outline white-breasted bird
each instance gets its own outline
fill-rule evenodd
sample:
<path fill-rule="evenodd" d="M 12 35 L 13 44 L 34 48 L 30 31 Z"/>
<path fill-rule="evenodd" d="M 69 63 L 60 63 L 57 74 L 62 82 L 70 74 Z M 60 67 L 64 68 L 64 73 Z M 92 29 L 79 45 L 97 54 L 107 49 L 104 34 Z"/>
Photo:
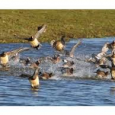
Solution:
<path fill-rule="evenodd" d="M 27 47 L 23 48 L 22 47 L 8 52 L 2 52 L 0 55 L 0 63 L 2 66 L 6 66 L 9 62 L 9 61 L 12 57 L 17 55 L 18 53 L 29 50 L 31 48 L 25 48 Z"/>
<path fill-rule="evenodd" d="M 38 39 L 41 35 L 43 33 L 46 31 L 46 25 L 41 25 L 43 26 L 39 26 L 38 29 L 37 33 L 33 36 L 32 36 L 29 38 L 25 38 L 25 40 L 28 40 L 31 46 L 32 47 L 38 50 L 42 45 L 41 44 L 38 40 Z"/>

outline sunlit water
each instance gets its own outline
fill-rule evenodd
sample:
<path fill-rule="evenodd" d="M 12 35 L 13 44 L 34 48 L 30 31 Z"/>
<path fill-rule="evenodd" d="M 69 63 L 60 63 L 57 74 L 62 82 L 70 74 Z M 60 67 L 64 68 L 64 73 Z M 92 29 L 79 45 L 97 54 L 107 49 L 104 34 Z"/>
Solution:
<path fill-rule="evenodd" d="M 75 60 L 75 68 L 74 75 L 71 77 L 63 77 L 60 72 L 58 68 L 62 65 L 61 64 L 57 65 L 52 64 L 48 62 L 41 65 L 41 68 L 44 68 L 44 70 L 55 73 L 55 75 L 52 79 L 46 80 L 40 80 L 40 86 L 38 90 L 36 90 L 32 89 L 29 82 L 27 78 L 22 78 L 18 76 L 23 73 L 27 73 L 32 74 L 33 71 L 21 68 L 19 64 L 15 65 L 14 63 L 14 65 L 10 71 L 0 71 L 0 105 L 3 106 L 52 106 L 50 105 L 57 106 L 73 106 L 84 105 L 82 106 L 89 105 L 115 105 L 115 82 L 110 80 L 110 76 L 109 75 L 107 80 L 99 80 L 93 79 L 95 75 L 94 72 L 96 69 L 94 65 L 83 61 L 86 58 L 90 56 L 94 53 L 99 53 L 104 43 L 113 41 L 115 38 L 105 38 L 101 39 L 83 39 L 82 44 L 76 49 L 75 53 L 75 57 L 79 58 L 82 60 L 81 61 Z M 36 50 L 32 50 L 25 52 L 21 53 L 20 57 L 31 57 L 31 59 L 35 60 L 39 57 L 52 56 L 55 52 L 48 43 L 44 43 L 41 49 L 37 51 Z M 12 50 L 16 48 L 23 47 L 29 47 L 29 44 L 0 44 L 1 53 L 3 51 L 7 51 Z M 70 49 L 77 41 L 78 40 L 72 40 L 66 44 L 66 49 Z M 13 61 L 9 63 L 13 64 Z M 18 67 L 18 69 L 15 68 Z"/>

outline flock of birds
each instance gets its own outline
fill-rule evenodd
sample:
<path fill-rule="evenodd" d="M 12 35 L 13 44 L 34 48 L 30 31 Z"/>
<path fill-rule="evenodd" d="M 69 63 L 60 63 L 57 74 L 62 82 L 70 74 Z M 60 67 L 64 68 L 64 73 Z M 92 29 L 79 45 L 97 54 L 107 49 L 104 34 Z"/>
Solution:
<path fill-rule="evenodd" d="M 106 78 L 110 73 L 112 81 L 113 80 L 115 80 L 115 41 L 111 42 L 113 43 L 108 43 L 104 44 L 100 53 L 96 54 L 92 54 L 92 55 L 90 58 L 83 60 L 80 59 L 75 57 L 74 53 L 77 47 L 82 44 L 82 39 L 77 42 L 74 46 L 72 46 L 71 50 L 65 50 L 66 43 L 65 40 L 65 36 L 62 36 L 60 40 L 52 40 L 50 44 L 58 53 L 56 54 L 52 57 L 50 56 L 39 59 L 36 61 L 35 62 L 33 61 L 28 57 L 26 59 L 22 59 L 18 57 L 19 53 L 30 50 L 32 48 L 36 49 L 34 50 L 39 50 L 42 46 L 42 45 L 38 40 L 38 39 L 41 35 L 41 34 L 45 32 L 47 27 L 46 25 L 41 25 L 43 26 L 39 26 L 38 29 L 37 33 L 35 35 L 25 39 L 26 40 L 28 40 L 31 46 L 32 47 L 27 47 L 21 48 L 23 47 L 7 52 L 2 52 L 0 55 L 0 60 L 1 70 L 8 70 L 10 67 L 11 66 L 9 62 L 11 61 L 9 60 L 17 61 L 23 65 L 24 66 L 28 66 L 28 67 L 33 69 L 34 70 L 34 74 L 33 75 L 23 74 L 20 76 L 27 77 L 29 78 L 30 84 L 32 88 L 38 88 L 40 84 L 39 80 L 41 79 L 45 79 L 46 80 L 51 78 L 56 73 L 48 72 L 41 72 L 40 69 L 40 64 L 44 61 L 46 60 L 52 62 L 53 64 L 57 64 L 61 62 L 63 63 L 61 69 L 62 74 L 65 76 L 72 76 L 74 72 L 74 67 L 75 63 L 73 60 L 69 60 L 66 57 L 73 59 L 73 58 L 81 61 L 94 64 L 98 68 L 96 72 L 96 78 Z M 107 53 L 109 49 L 111 52 L 112 53 L 108 54 Z M 111 64 L 106 63 L 109 61 Z M 106 71 L 107 68 L 110 71 Z M 106 70 L 102 70 L 100 68 L 101 68 Z"/>

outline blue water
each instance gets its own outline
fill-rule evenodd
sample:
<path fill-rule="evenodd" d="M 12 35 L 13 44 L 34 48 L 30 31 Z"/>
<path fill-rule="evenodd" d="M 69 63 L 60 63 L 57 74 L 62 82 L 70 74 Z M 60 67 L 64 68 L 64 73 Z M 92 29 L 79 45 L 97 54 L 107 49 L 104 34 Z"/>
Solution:
<path fill-rule="evenodd" d="M 87 76 L 92 76 L 92 72 L 96 69 L 93 65 L 80 61 L 82 62 L 76 62 L 76 67 L 77 69 L 73 77 L 65 77 L 63 78 L 55 69 L 54 65 L 49 65 L 54 67 L 51 68 L 50 66 L 49 71 L 52 71 L 57 72 L 55 77 L 51 79 L 47 80 L 40 80 L 40 86 L 38 90 L 33 90 L 30 86 L 30 84 L 27 78 L 20 78 L 18 75 L 24 72 L 27 70 L 21 71 L 21 69 L 17 70 L 12 70 L 12 72 L 2 71 L 0 71 L 0 106 L 80 106 L 78 105 L 85 106 L 90 106 L 92 105 L 97 106 L 101 105 L 105 106 L 110 105 L 115 105 L 115 82 L 109 80 L 81 79 L 77 79 L 76 75 L 77 76 L 81 78 L 85 78 Z M 76 57 L 80 57 L 84 59 L 85 56 L 89 56 L 93 53 L 99 53 L 104 43 L 113 41 L 115 38 L 103 38 L 101 39 L 83 39 L 82 44 L 76 49 L 75 53 Z M 36 59 L 39 57 L 44 57 L 49 55 L 52 56 L 55 52 L 48 43 L 43 43 L 43 44 L 42 48 L 38 51 L 34 50 L 27 51 L 20 54 L 21 57 L 31 57 L 32 59 Z M 13 44 L 0 44 L 1 53 L 3 51 L 7 51 L 12 50 L 16 48 L 23 47 L 29 47 L 29 44 L 15 44 L 11 43 Z M 67 43 L 66 48 L 67 49 L 71 48 L 77 41 L 77 40 L 72 39 L 71 41 Z M 90 72 L 87 71 L 90 70 Z"/>

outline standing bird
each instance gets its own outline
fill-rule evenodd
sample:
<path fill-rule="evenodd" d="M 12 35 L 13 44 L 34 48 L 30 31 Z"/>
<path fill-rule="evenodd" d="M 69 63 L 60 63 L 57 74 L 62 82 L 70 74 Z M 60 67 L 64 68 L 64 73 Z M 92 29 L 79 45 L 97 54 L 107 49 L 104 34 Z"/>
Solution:
<path fill-rule="evenodd" d="M 40 84 L 39 82 L 38 69 L 36 69 L 33 75 L 28 78 L 32 88 L 38 88 Z"/>
<path fill-rule="evenodd" d="M 29 38 L 25 38 L 26 41 L 27 39 L 30 43 L 31 47 L 32 47 L 38 50 L 42 45 L 41 44 L 38 40 L 38 39 L 41 35 L 43 33 L 46 31 L 46 25 L 41 25 L 43 26 L 39 26 L 38 29 L 37 33 L 33 36 L 32 36 Z"/>
<path fill-rule="evenodd" d="M 64 40 L 65 36 L 63 36 L 62 35 L 61 40 L 57 40 L 56 42 L 56 40 L 52 40 L 50 43 L 53 48 L 58 51 L 63 51 L 65 46 L 65 38 Z"/>
<path fill-rule="evenodd" d="M 0 63 L 4 68 L 7 64 L 8 66 L 9 60 L 10 58 L 11 60 L 13 56 L 13 59 L 15 55 L 16 57 L 18 53 L 29 50 L 31 48 L 18 48 L 18 49 L 7 52 L 2 52 L 0 55 Z"/>
<path fill-rule="evenodd" d="M 70 51 L 65 51 L 65 55 L 70 57 L 73 58 L 74 56 L 75 49 L 81 44 L 81 40 L 79 41 L 77 42 L 79 43 L 77 43 L 72 47 Z"/>

